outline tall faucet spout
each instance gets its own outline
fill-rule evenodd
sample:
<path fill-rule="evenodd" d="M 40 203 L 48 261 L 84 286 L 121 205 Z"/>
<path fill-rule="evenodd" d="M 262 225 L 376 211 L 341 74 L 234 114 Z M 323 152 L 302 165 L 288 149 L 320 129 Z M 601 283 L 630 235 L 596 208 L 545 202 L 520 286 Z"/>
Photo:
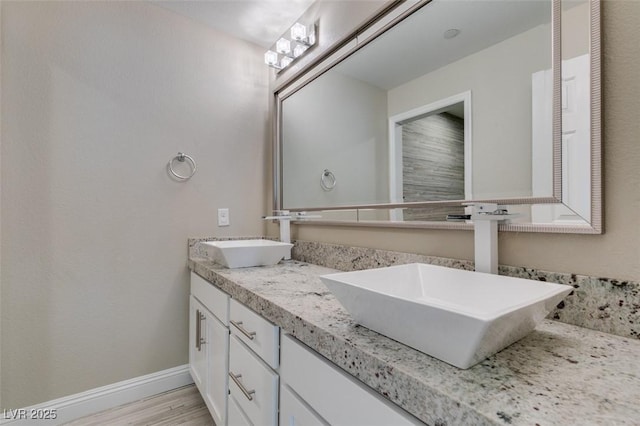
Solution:
<path fill-rule="evenodd" d="M 471 219 L 474 224 L 474 242 L 475 264 L 475 271 L 480 272 L 498 274 L 498 222 L 519 216 L 518 214 L 509 214 L 505 208 L 493 203 L 468 203 L 474 207 Z"/>
<path fill-rule="evenodd" d="M 475 264 L 475 270 L 479 272 L 498 274 L 498 220 L 474 220 L 472 215 L 474 223 L 474 242 Z"/>
<path fill-rule="evenodd" d="M 289 243 L 291 242 L 290 231 L 290 226 L 291 218 L 289 217 L 290 218 L 285 218 L 279 219 L 280 235 L 280 241 L 282 242 Z"/>
<path fill-rule="evenodd" d="M 280 234 L 280 241 L 286 243 L 291 243 L 290 224 L 292 216 L 288 210 L 283 210 L 281 211 L 276 211 L 276 216 L 264 216 L 263 219 L 266 220 L 276 220 L 279 222 Z M 284 258 L 284 260 L 288 260 L 291 258 L 290 255 Z"/>

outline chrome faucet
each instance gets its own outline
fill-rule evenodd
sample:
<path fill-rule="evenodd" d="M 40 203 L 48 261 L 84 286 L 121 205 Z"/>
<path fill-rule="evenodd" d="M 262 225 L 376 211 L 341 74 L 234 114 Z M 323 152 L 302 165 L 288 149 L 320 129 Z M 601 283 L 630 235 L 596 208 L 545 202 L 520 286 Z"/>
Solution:
<path fill-rule="evenodd" d="M 276 220 L 279 222 L 280 232 L 280 241 L 286 243 L 291 243 L 290 228 L 290 224 L 292 217 L 288 210 L 276 210 L 274 216 L 263 216 L 263 220 Z"/>
<path fill-rule="evenodd" d="M 473 213 L 470 218 L 474 225 L 474 246 L 475 268 L 476 272 L 482 272 L 496 274 L 498 273 L 498 222 L 510 219 L 519 216 L 519 214 L 509 214 L 505 206 L 500 206 L 494 203 L 468 203 L 468 205 L 473 207 Z"/>
<path fill-rule="evenodd" d="M 262 219 L 267 220 L 276 220 L 279 222 L 280 234 L 280 241 L 286 243 L 291 243 L 291 239 L 290 226 L 291 220 L 306 221 L 304 220 L 320 218 L 322 217 L 319 215 L 310 215 L 305 212 L 296 212 L 292 214 L 289 210 L 274 210 L 275 215 L 271 216 L 263 216 Z M 291 258 L 289 257 L 285 257 L 285 261 Z"/>

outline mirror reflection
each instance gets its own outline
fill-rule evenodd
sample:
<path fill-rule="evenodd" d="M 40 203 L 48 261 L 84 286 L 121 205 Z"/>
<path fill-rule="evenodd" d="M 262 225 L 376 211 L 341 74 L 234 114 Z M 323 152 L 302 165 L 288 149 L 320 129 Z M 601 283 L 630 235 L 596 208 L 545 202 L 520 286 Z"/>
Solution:
<path fill-rule="evenodd" d="M 513 1 L 434 0 L 346 59 L 284 99 L 281 105 L 282 207 L 290 209 L 325 208 L 385 203 L 549 197 L 553 197 L 553 98 L 551 0 Z M 549 223 L 555 220 L 588 218 L 589 206 L 577 207 L 569 198 L 580 198 L 588 204 L 591 192 L 584 185 L 584 173 L 590 172 L 590 159 L 576 152 L 568 134 L 563 136 L 563 201 L 572 207 L 544 206 L 524 211 L 521 221 Z M 563 35 L 563 61 L 582 55 L 589 71 L 589 2 L 565 2 L 562 18 L 573 37 Z M 461 214 L 462 206 L 423 209 L 394 209 L 387 213 L 372 213 L 379 220 L 443 220 L 447 214 Z M 588 77 L 585 92 L 563 73 L 563 79 L 572 81 L 563 86 L 563 128 L 569 110 L 584 102 L 588 113 L 589 101 L 578 97 L 578 93 L 590 94 Z M 583 143 L 590 145 L 588 134 Z"/>

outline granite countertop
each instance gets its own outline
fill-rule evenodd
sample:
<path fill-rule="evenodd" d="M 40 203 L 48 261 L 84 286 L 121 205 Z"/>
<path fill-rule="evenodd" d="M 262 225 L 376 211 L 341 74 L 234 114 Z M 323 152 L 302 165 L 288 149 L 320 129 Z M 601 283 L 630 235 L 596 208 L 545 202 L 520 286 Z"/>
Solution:
<path fill-rule="evenodd" d="M 430 425 L 550 425 L 569 424 L 592 425 L 640 425 L 640 341 L 603 333 L 553 321 L 545 320 L 528 336 L 495 355 L 467 370 L 461 370 L 355 324 L 350 316 L 321 282 L 318 276 L 339 271 L 297 261 L 287 261 L 271 267 L 224 269 L 209 260 L 194 258 L 189 260 L 189 268 L 252 309 L 413 415 Z"/>

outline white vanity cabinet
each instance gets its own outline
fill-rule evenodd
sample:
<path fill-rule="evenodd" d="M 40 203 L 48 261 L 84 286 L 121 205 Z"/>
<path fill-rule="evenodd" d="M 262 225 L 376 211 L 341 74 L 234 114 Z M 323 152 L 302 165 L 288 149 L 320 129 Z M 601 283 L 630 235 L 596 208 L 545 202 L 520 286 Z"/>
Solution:
<path fill-rule="evenodd" d="M 280 375 L 282 386 L 286 391 L 282 393 L 280 405 L 280 426 L 309 425 L 323 425 L 323 424 L 356 426 L 421 425 L 423 423 L 356 380 L 290 336 L 283 335 L 281 341 L 281 362 Z"/>
<path fill-rule="evenodd" d="M 240 412 L 229 418 L 229 426 L 237 426 L 232 421 L 242 424 L 247 420 L 254 425 L 278 425 L 278 391 L 279 377 L 277 371 L 279 364 L 279 328 L 246 307 L 232 299 L 230 305 L 230 329 L 231 333 L 230 348 L 229 375 L 230 403 L 236 404 Z"/>
<path fill-rule="evenodd" d="M 190 307 L 190 367 L 193 378 L 218 426 L 311 426 L 342 425 L 357 426 L 420 425 L 420 421 L 384 398 L 291 336 L 280 333 L 279 328 L 192 272 Z"/>
<path fill-rule="evenodd" d="M 216 424 L 221 426 L 227 424 L 227 413 L 229 338 L 228 318 L 229 312 L 229 296 L 216 288 L 197 275 L 192 272 L 191 277 L 189 357 L 191 375 L 203 398 Z"/>

